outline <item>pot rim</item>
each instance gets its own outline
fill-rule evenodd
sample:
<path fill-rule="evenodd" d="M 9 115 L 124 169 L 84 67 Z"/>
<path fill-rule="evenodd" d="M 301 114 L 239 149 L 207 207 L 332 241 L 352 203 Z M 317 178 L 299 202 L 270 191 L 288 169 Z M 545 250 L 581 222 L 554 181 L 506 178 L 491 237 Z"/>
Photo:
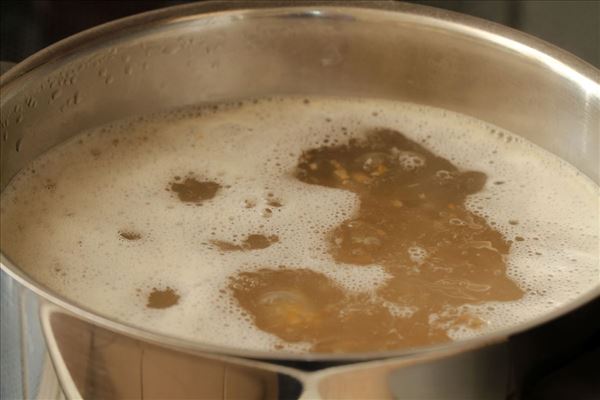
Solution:
<path fill-rule="evenodd" d="M 520 31 L 474 17 L 426 6 L 388 1 L 360 1 L 349 3 L 342 1 L 298 1 L 293 3 L 266 1 L 251 2 L 245 1 L 211 1 L 168 7 L 130 16 L 103 24 L 73 35 L 39 51 L 13 67 L 0 77 L 0 89 L 7 89 L 9 85 L 48 63 L 62 60 L 75 53 L 93 47 L 109 38 L 147 29 L 155 25 L 163 25 L 217 15 L 241 13 L 248 17 L 281 16 L 291 13 L 314 17 L 327 17 L 338 13 L 356 15 L 364 14 L 391 13 L 400 20 L 418 22 L 422 24 L 459 33 L 493 43 L 530 58 L 577 85 L 589 96 L 600 101 L 600 70 L 566 51 Z M 93 324 L 143 341 L 175 348 L 192 353 L 200 353 L 268 360 L 346 362 L 401 357 L 440 351 L 458 352 L 504 341 L 510 337 L 560 317 L 600 297 L 600 283 L 588 292 L 552 311 L 514 326 L 497 330 L 481 336 L 436 345 L 422 346 L 399 350 L 351 353 L 296 353 L 280 351 L 249 350 L 210 344 L 166 334 L 149 331 L 125 322 L 120 322 L 79 305 L 34 280 L 17 267 L 5 254 L 0 251 L 0 268 L 19 283 L 48 301 Z"/>

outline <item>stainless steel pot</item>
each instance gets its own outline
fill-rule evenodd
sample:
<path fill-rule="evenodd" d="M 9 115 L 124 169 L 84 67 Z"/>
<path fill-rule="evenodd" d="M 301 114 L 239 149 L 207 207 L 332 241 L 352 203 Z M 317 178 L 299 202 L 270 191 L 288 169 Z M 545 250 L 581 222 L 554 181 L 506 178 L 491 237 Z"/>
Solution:
<path fill-rule="evenodd" d="M 132 115 L 192 104 L 272 95 L 311 94 L 387 98 L 431 105 L 471 115 L 521 135 L 565 159 L 597 182 L 600 178 L 600 72 L 571 55 L 541 41 L 499 25 L 435 9 L 392 2 L 264 2 L 195 4 L 164 9 L 112 22 L 71 37 L 37 53 L 8 71 L 1 79 L 1 189 L 25 165 L 42 152 L 85 129 Z M 600 287 L 538 319 L 476 339 L 404 351 L 362 354 L 291 354 L 233 350 L 169 337 L 117 322 L 78 305 L 75 299 L 65 299 L 32 279 L 2 253 L 2 337 L 20 338 L 20 347 L 6 349 L 3 370 L 12 356 L 17 364 L 7 366 L 22 379 L 23 385 L 14 392 L 17 397 L 42 398 L 53 390 L 69 398 L 358 398 L 518 398 L 523 378 L 544 368 L 544 361 L 567 352 L 600 331 L 598 318 L 557 341 L 554 336 L 597 310 Z M 57 376 L 60 386 L 51 386 Z"/>

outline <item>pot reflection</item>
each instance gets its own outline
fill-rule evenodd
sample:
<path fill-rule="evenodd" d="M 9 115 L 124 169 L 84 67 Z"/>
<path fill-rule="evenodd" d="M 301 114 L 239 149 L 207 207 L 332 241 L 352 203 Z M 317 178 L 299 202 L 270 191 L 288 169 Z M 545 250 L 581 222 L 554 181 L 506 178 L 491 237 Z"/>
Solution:
<path fill-rule="evenodd" d="M 50 306 L 42 310 L 44 329 L 53 363 L 67 397 L 91 399 L 152 399 L 167 398 L 190 399 L 194 398 L 227 399 L 278 399 L 280 374 L 256 367 L 252 368 L 212 358 L 188 354 L 142 342 L 87 323 Z"/>
<path fill-rule="evenodd" d="M 314 363 L 304 365 L 300 363 L 275 362 L 265 363 L 259 360 L 239 359 L 227 359 L 201 354 L 191 354 L 137 340 L 88 323 L 64 312 L 49 303 L 41 307 L 42 326 L 53 365 L 66 397 L 70 399 L 164 399 L 168 398 L 187 399 L 315 399 L 319 398 L 354 399 L 395 399 L 471 398 L 502 399 L 506 397 L 507 383 L 497 376 L 507 376 L 508 354 L 505 342 L 466 352 L 462 350 L 432 353 L 417 357 L 383 360 L 342 366 Z"/>

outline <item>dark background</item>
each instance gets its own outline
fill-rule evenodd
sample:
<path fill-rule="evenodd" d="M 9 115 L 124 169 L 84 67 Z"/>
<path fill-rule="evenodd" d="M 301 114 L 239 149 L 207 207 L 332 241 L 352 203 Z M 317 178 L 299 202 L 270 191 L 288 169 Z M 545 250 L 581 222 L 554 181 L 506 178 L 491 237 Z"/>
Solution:
<path fill-rule="evenodd" d="M 102 0 L 0 0 L 1 8 L 0 19 L 1 57 L 2 61 L 19 61 L 39 50 L 63 38 L 98 24 L 129 15 L 158 8 L 189 2 L 178 0 Z M 600 0 L 581 0 L 563 1 L 559 0 L 533 1 L 482 0 L 478 1 L 456 0 L 436 1 L 409 1 L 468 14 L 500 23 L 530 33 L 571 52 L 595 66 L 600 68 Z"/>

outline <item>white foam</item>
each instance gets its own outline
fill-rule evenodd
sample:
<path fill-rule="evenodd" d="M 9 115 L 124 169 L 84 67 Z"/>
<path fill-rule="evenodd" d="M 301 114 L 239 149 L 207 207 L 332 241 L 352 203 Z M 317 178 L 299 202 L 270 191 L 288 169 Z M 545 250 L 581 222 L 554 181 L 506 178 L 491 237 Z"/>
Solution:
<path fill-rule="evenodd" d="M 565 163 L 523 139 L 468 117 L 442 110 L 395 102 L 311 98 L 308 105 L 300 99 L 274 99 L 212 109 L 187 109 L 164 115 L 119 122 L 81 135 L 41 157 L 13 180 L 2 195 L 2 250 L 34 277 L 57 291 L 98 312 L 151 329 L 204 342 L 256 349 L 271 349 L 282 342 L 274 336 L 256 329 L 236 303 L 220 290 L 227 286 L 228 278 L 237 271 L 285 265 L 291 268 L 309 268 L 324 273 L 350 291 L 372 291 L 388 279 L 380 266 L 335 265 L 327 251 L 326 233 L 356 212 L 359 202 L 354 193 L 302 183 L 290 175 L 303 149 L 344 142 L 350 137 L 359 137 L 371 127 L 396 128 L 464 169 L 484 171 L 488 176 L 487 188 L 468 199 L 469 209 L 484 216 L 509 239 L 521 236 L 527 240 L 514 242 L 509 259 L 509 273 L 527 292 L 521 301 L 465 307 L 489 322 L 482 331 L 458 330 L 452 334 L 459 339 L 528 320 L 569 301 L 600 284 L 598 255 L 599 189 Z M 198 207 L 181 204 L 165 189 L 173 176 L 190 174 L 219 182 L 223 187 L 217 196 Z M 221 253 L 209 244 L 212 239 L 239 243 L 249 232 L 278 236 L 280 241 L 261 251 Z M 152 288 L 168 287 L 176 288 L 181 297 L 179 305 L 162 311 L 145 308 L 145 295 Z M 397 155 L 408 169 L 421 167 L 422 160 L 406 152 Z M 122 228 L 143 234 L 140 241 L 123 241 L 117 234 Z M 415 311 L 403 305 L 387 304 L 396 314 L 409 316 Z M 409 256 L 422 261 L 428 255 L 415 247 Z M 286 350 L 306 351 L 307 344 L 285 345 Z M 270 207 L 269 199 L 277 199 L 283 206 Z"/>

